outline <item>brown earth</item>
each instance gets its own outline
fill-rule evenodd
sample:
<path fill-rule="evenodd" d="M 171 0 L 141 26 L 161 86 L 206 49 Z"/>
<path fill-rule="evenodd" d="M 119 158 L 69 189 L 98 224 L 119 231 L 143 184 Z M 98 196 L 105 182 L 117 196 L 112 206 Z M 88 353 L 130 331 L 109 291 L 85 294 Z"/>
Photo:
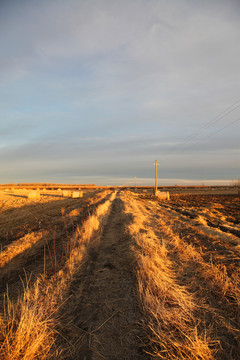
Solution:
<path fill-rule="evenodd" d="M 101 222 L 101 231 L 86 244 L 82 258 L 65 295 L 64 303 L 57 313 L 56 329 L 57 334 L 53 353 L 56 359 L 56 347 L 59 359 L 151 359 L 239 359 L 240 337 L 240 274 L 239 270 L 240 258 L 239 196 L 178 195 L 172 196 L 170 201 L 161 201 L 151 198 L 146 194 L 136 194 L 127 191 L 119 193 L 114 201 L 109 212 Z M 106 193 L 90 193 L 84 199 L 42 198 L 40 202 L 27 203 L 28 199 L 21 198 L 22 203 L 7 205 L 7 194 L 4 202 L 3 211 L 0 215 L 2 250 L 0 254 L 1 280 L 0 292 L 4 292 L 8 283 L 10 295 L 14 299 L 21 295 L 19 275 L 24 276 L 24 272 L 31 273 L 35 279 L 45 272 L 50 279 L 55 270 L 60 270 L 67 258 L 67 239 L 73 236 L 77 226 L 82 223 L 101 201 L 105 201 Z M 22 242 L 26 245 L 26 236 L 30 233 L 34 240 L 28 249 L 24 249 L 7 261 L 3 255 L 15 243 L 18 248 Z"/>
<path fill-rule="evenodd" d="M 107 194 L 103 192 L 98 193 L 87 193 L 83 198 L 77 199 L 57 197 L 53 192 L 37 201 L 33 201 L 23 197 L 17 202 L 18 207 L 13 199 L 10 197 L 10 201 L 11 207 L 0 214 L 1 234 L 0 247 L 1 245 L 0 260 L 0 308 L 2 309 L 4 298 L 3 294 L 7 291 L 8 295 L 11 299 L 17 298 L 24 291 L 23 283 L 33 284 L 39 275 L 49 276 L 61 268 L 64 264 L 69 252 L 69 241 L 77 226 L 82 223 L 87 216 L 93 212 L 96 207 Z M 4 194 L 4 197 L 10 196 Z"/>
<path fill-rule="evenodd" d="M 101 236 L 96 243 L 90 244 L 82 266 L 71 285 L 70 290 L 71 299 L 62 310 L 63 323 L 71 324 L 70 328 L 85 336 L 81 345 L 70 358 L 82 360 L 86 359 L 147 359 L 148 357 L 142 350 L 143 345 L 144 331 L 140 325 L 142 314 L 137 300 L 135 272 L 135 259 L 131 250 L 132 242 L 124 227 L 132 220 L 130 214 L 124 214 L 124 203 L 118 196 L 114 202 Z M 72 336 L 70 331 L 69 340 Z"/>
<path fill-rule="evenodd" d="M 148 225 L 155 233 L 159 239 L 163 239 L 168 250 L 168 257 L 176 274 L 176 284 L 186 287 L 188 293 L 194 297 L 196 304 L 195 318 L 197 319 L 199 331 L 209 333 L 209 340 L 212 350 L 213 358 L 220 359 L 239 359 L 240 339 L 239 335 L 240 325 L 240 313 L 239 308 L 240 302 L 240 245 L 239 232 L 235 230 L 233 242 L 227 226 L 234 224 L 234 229 L 239 230 L 239 207 L 240 201 L 239 196 L 196 196 L 174 196 L 170 202 L 146 201 L 143 197 L 139 200 L 143 209 L 147 212 L 149 219 Z M 207 221 L 210 217 L 216 224 L 214 228 L 218 227 L 218 231 L 212 230 L 213 222 Z M 204 226 L 198 221 L 199 217 L 203 217 Z"/>

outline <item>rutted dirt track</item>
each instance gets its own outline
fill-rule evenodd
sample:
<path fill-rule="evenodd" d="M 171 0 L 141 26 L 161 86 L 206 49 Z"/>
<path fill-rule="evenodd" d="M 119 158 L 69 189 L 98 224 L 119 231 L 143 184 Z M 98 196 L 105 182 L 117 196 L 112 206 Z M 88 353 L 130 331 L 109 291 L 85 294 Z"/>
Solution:
<path fill-rule="evenodd" d="M 143 338 L 143 329 L 139 326 L 142 316 L 136 296 L 135 264 L 135 260 L 131 250 L 132 240 L 124 229 L 131 220 L 130 214 L 124 214 L 124 206 L 122 201 L 118 196 L 112 204 L 112 208 L 104 227 L 102 235 L 98 241 L 89 246 L 85 257 L 84 264 L 76 275 L 70 289 L 72 297 L 66 308 L 70 309 L 65 315 L 66 322 L 70 322 L 74 327 L 85 331 L 85 340 L 82 345 L 74 355 L 74 359 L 146 359 L 146 355 L 141 350 L 142 345 L 140 339 Z"/>
<path fill-rule="evenodd" d="M 99 222 L 95 231 L 88 235 L 87 230 L 77 230 L 77 224 L 87 220 L 91 214 L 86 212 L 89 202 L 81 205 L 81 211 L 76 205 L 66 212 L 76 216 L 69 235 L 72 253 L 69 248 L 69 257 L 74 259 L 70 277 L 64 267 L 64 261 L 70 264 L 67 252 L 60 262 L 57 275 L 51 274 L 50 267 L 45 281 L 52 281 L 57 287 L 61 282 L 61 273 L 68 279 L 61 294 L 59 306 L 54 312 L 55 344 L 49 350 L 47 358 L 86 360 L 111 359 L 218 359 L 240 359 L 240 278 L 239 267 L 240 263 L 239 214 L 239 197 L 211 198 L 211 207 L 207 201 L 207 197 L 201 200 L 190 196 L 176 197 L 169 202 L 155 201 L 144 195 L 140 196 L 130 192 L 121 192 L 110 199 L 103 216 L 96 212 L 95 221 Z M 106 199 L 101 197 L 92 201 L 92 214 L 102 201 L 103 206 Z M 59 231 L 59 237 L 53 240 L 62 245 L 63 231 Z M 17 281 L 18 269 L 13 276 L 12 284 Z M 2 278 L 2 290 L 6 285 L 6 278 Z M 45 222 L 41 222 L 43 231 Z M 51 265 L 51 256 L 47 262 Z M 44 282 L 42 292 L 47 293 L 44 289 Z"/>

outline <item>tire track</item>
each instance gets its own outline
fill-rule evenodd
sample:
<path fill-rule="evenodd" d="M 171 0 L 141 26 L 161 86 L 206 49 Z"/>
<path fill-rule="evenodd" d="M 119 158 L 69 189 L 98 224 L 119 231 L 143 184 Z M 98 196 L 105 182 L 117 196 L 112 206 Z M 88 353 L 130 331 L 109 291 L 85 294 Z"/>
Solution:
<path fill-rule="evenodd" d="M 65 312 L 65 317 L 66 321 L 71 323 L 71 327 L 80 334 L 80 337 L 85 339 L 78 351 L 69 357 L 69 359 L 83 360 L 114 359 L 147 359 L 146 353 L 143 355 L 141 348 L 142 346 L 140 338 L 143 338 L 143 332 L 138 323 L 141 319 L 141 313 L 136 300 L 136 280 L 134 274 L 134 258 L 131 251 L 131 240 L 125 231 L 125 226 L 132 219 L 123 214 L 123 202 L 118 197 L 113 201 L 111 212 L 104 228 L 103 233 L 97 243 L 90 245 L 85 260 L 85 265 L 81 267 L 80 271 L 71 287 L 71 292 L 72 296 L 68 305 L 71 311 Z"/>

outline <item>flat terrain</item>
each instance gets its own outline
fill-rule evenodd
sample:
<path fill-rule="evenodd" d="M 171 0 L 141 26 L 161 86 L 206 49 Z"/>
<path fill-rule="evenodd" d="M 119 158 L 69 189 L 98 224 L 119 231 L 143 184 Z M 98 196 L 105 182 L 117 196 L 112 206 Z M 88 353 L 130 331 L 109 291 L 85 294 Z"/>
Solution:
<path fill-rule="evenodd" d="M 154 359 L 240 359 L 240 215 L 240 195 L 202 195 L 172 195 L 170 201 L 160 201 L 145 192 L 119 191 L 86 191 L 80 199 L 64 198 L 60 191 L 41 191 L 41 198 L 35 201 L 27 198 L 27 190 L 0 192 L 0 329 L 0 358 L 7 359 Z M 26 326 L 33 330 L 27 332 Z"/>
<path fill-rule="evenodd" d="M 12 297 L 12 291 L 16 295 L 24 289 L 21 285 L 16 286 L 16 283 L 21 284 L 22 280 L 26 280 L 31 276 L 33 282 L 42 272 L 51 274 L 63 265 L 68 251 L 69 239 L 76 229 L 76 226 L 84 220 L 87 215 L 94 210 L 95 206 L 103 197 L 102 193 L 90 192 L 86 192 L 82 198 L 76 199 L 62 197 L 61 192 L 51 191 L 47 191 L 41 192 L 41 198 L 36 200 L 28 199 L 27 195 L 29 191 L 12 191 L 8 193 L 2 192 L 0 197 L 1 201 L 0 226 L 0 245 L 1 249 L 0 256 L 0 278 L 1 282 L 0 289 L 6 290 L 6 283 L 8 286 L 8 294 Z"/>

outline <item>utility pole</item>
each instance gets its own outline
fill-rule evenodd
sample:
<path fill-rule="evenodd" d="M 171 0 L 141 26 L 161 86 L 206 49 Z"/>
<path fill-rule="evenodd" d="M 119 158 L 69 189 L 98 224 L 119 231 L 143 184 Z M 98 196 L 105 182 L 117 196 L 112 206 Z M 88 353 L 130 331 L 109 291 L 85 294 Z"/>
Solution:
<path fill-rule="evenodd" d="M 134 185 L 136 189 L 136 175 L 134 178 Z"/>
<path fill-rule="evenodd" d="M 154 163 L 155 165 L 155 196 L 157 193 L 157 166 L 161 164 L 156 163 L 158 162 L 157 161 L 156 159 Z"/>

